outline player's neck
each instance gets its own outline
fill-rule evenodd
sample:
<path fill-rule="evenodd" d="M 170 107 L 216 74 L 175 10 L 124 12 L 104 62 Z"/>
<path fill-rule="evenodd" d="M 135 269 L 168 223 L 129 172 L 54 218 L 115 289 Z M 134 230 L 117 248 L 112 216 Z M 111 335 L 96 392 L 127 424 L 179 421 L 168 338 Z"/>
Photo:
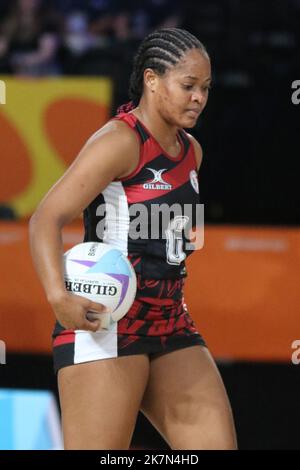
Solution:
<path fill-rule="evenodd" d="M 135 108 L 134 113 L 138 119 L 142 122 L 160 144 L 164 148 L 168 149 L 176 147 L 178 144 L 177 134 L 178 132 L 178 127 L 169 125 L 158 113 L 157 111 L 149 106 L 145 107 L 142 102 L 141 102 L 137 108 Z"/>

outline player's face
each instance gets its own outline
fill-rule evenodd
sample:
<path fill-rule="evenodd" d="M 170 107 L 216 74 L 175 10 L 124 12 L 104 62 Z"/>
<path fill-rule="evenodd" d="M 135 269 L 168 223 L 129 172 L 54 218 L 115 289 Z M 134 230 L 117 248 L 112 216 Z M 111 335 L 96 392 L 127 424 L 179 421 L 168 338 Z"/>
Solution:
<path fill-rule="evenodd" d="M 157 104 L 162 115 L 168 122 L 179 127 L 188 128 L 194 127 L 207 102 L 211 80 L 211 67 L 209 58 L 196 49 L 192 49 L 184 55 L 178 64 L 166 72 L 164 76 L 160 78 L 159 85 L 156 96 Z"/>

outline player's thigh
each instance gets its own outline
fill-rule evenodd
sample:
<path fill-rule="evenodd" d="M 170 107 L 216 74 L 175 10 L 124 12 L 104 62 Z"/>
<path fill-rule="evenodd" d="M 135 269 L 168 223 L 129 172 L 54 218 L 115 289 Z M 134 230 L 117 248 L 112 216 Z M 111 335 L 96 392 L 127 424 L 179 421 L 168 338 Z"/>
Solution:
<path fill-rule="evenodd" d="M 151 361 L 149 381 L 144 396 L 141 409 L 173 449 L 231 449 L 236 447 L 235 432 L 230 404 L 221 378 L 217 368 L 207 348 L 200 346 L 193 346 L 177 350 L 157 357 Z"/>
<path fill-rule="evenodd" d="M 70 449 L 125 449 L 129 447 L 136 420 L 137 415 L 149 375 L 149 360 L 147 355 L 132 355 L 80 364 L 63 368 L 59 371 L 58 380 L 65 448 Z"/>

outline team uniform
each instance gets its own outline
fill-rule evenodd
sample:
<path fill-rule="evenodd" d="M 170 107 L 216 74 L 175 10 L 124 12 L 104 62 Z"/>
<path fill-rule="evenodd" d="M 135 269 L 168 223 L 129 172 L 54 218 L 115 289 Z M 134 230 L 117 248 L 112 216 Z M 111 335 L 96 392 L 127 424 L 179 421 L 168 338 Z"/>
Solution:
<path fill-rule="evenodd" d="M 66 330 L 57 322 L 53 335 L 55 370 L 73 364 L 134 354 L 147 354 L 151 357 L 170 351 L 194 345 L 206 345 L 187 310 L 183 295 L 183 288 L 186 275 L 185 259 L 193 250 L 186 235 L 196 223 L 196 209 L 199 199 L 197 168 L 194 147 L 185 131 L 179 129 L 178 136 L 181 146 L 180 154 L 175 158 L 168 155 L 137 117 L 131 113 L 122 113 L 113 118 L 124 121 L 138 136 L 140 141 L 140 158 L 137 168 L 127 177 L 114 181 L 84 210 L 85 242 L 91 241 L 108 243 L 122 250 L 129 257 L 137 276 L 137 291 L 134 303 L 125 316 L 107 330 L 101 330 L 95 333 L 81 330 Z M 164 208 L 169 214 L 168 218 L 156 213 Z M 187 215 L 183 209 L 187 206 L 193 210 Z"/>

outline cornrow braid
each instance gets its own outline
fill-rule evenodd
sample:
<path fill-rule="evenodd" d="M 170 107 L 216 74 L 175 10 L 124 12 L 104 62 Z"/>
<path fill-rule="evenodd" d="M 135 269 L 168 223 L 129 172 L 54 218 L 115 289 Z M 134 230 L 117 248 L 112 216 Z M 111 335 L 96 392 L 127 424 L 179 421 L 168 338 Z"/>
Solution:
<path fill-rule="evenodd" d="M 154 70 L 157 74 L 162 75 L 170 68 L 176 65 L 187 51 L 191 49 L 197 49 L 208 56 L 205 46 L 194 36 L 186 30 L 175 28 L 168 28 L 159 30 L 150 34 L 144 39 L 139 48 L 134 59 L 133 66 L 133 70 L 130 79 L 129 90 L 129 94 L 132 101 L 131 109 L 139 104 L 143 91 L 143 77 L 145 69 L 150 68 Z"/>

